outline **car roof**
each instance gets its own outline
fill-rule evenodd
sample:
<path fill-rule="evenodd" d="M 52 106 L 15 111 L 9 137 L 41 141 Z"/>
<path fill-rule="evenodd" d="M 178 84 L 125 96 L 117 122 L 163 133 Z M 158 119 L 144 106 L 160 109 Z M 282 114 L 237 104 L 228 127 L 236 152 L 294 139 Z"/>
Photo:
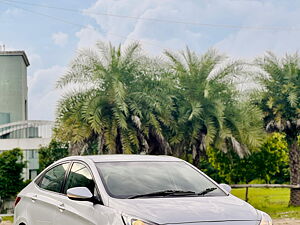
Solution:
<path fill-rule="evenodd" d="M 162 156 L 144 155 L 124 154 L 117 154 L 113 155 L 99 155 L 79 156 L 72 156 L 65 158 L 59 161 L 70 160 L 83 160 L 87 159 L 91 160 L 95 162 L 112 162 L 131 161 L 178 161 L 183 161 L 180 159 L 175 157 L 169 156 Z"/>

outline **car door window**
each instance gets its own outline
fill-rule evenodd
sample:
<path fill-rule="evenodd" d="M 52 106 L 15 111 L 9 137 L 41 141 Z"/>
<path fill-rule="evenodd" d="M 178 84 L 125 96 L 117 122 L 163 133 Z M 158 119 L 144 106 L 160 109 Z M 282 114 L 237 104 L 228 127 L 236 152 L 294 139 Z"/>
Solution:
<path fill-rule="evenodd" d="M 64 193 L 66 193 L 68 189 L 76 187 L 84 187 L 88 188 L 91 192 L 91 193 L 95 193 L 95 184 L 91 174 L 88 168 L 84 165 L 80 163 L 75 163 L 77 162 L 73 163 L 73 164 L 68 177 L 65 184 Z"/>
<path fill-rule="evenodd" d="M 66 171 L 68 170 L 70 163 L 65 163 L 57 166 L 56 166 L 45 173 L 39 185 L 43 189 L 55 192 L 60 192 L 62 187 L 63 182 L 65 177 Z"/>

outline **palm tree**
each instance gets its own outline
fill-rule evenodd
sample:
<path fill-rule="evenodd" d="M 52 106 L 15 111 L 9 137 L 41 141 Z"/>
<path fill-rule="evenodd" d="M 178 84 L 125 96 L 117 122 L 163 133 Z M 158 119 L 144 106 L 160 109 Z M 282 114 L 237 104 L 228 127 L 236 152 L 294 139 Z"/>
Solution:
<path fill-rule="evenodd" d="M 279 59 L 272 53 L 267 53 L 264 58 L 259 58 L 257 62 L 262 71 L 258 74 L 258 78 L 262 87 L 262 91 L 255 100 L 257 104 L 261 107 L 265 115 L 264 120 L 265 120 L 266 130 L 270 132 L 277 131 L 285 133 L 289 147 L 290 171 L 290 178 L 291 184 L 300 185 L 300 151 L 298 137 L 299 137 L 300 119 L 300 107 L 299 103 L 300 95 L 300 58 L 298 54 L 291 55 L 287 55 L 281 59 Z M 300 206 L 300 189 L 291 189 L 290 205 L 296 206 Z"/>
<path fill-rule="evenodd" d="M 59 104 L 57 121 L 56 136 L 61 139 L 70 140 L 72 145 L 75 149 L 81 149 L 80 153 L 75 150 L 75 154 L 84 154 L 92 143 L 97 143 L 98 153 L 108 152 L 113 153 L 137 153 L 142 151 L 152 154 L 165 154 L 172 153 L 169 144 L 163 133 L 163 127 L 170 126 L 172 119 L 173 100 L 169 93 L 172 87 L 169 81 L 169 72 L 159 65 L 157 60 L 152 60 L 144 56 L 138 43 L 133 43 L 124 49 L 120 46 L 116 47 L 99 42 L 94 50 L 82 50 L 71 64 L 69 70 L 57 83 L 60 88 L 74 87 L 76 91 L 66 94 Z"/>
<path fill-rule="evenodd" d="M 254 106 L 242 102 L 239 98 L 239 93 L 236 89 L 234 80 L 245 74 L 245 72 L 242 62 L 228 62 L 227 57 L 219 54 L 215 50 L 210 50 L 203 55 L 199 56 L 187 48 L 187 50 L 178 54 L 166 51 L 166 54 L 170 62 L 170 65 L 177 79 L 177 97 L 175 103 L 177 107 L 177 112 L 174 117 L 177 119 L 179 129 L 175 133 L 171 139 L 174 150 L 179 155 L 191 149 L 193 154 L 193 164 L 199 167 L 200 156 L 205 153 L 207 146 L 211 145 L 225 152 L 231 149 L 235 151 L 242 157 L 249 153 L 249 149 L 257 146 L 261 143 L 262 137 L 262 117 L 260 111 Z"/>

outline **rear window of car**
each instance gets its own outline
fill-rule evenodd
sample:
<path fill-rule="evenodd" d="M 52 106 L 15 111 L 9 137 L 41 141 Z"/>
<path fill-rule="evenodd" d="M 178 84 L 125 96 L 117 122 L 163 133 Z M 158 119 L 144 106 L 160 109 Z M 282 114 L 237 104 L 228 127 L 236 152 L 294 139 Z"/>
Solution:
<path fill-rule="evenodd" d="M 61 192 L 62 186 L 64 181 L 65 175 L 70 165 L 70 163 L 65 163 L 56 166 L 50 169 L 45 173 L 44 174 L 40 180 L 39 184 L 38 184 L 40 188 L 50 191 L 57 192 Z"/>

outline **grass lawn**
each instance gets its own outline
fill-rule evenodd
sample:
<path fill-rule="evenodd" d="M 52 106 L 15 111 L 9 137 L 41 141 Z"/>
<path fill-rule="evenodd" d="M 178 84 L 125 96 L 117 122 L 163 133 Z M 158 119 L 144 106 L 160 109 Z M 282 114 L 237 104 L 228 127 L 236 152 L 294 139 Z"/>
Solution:
<path fill-rule="evenodd" d="M 300 218 L 300 207 L 289 207 L 288 205 L 289 201 L 290 189 L 286 188 L 249 188 L 248 197 L 249 199 L 249 203 L 258 209 L 266 212 L 271 215 L 272 218 Z M 245 200 L 245 195 L 246 189 L 242 188 L 240 189 L 233 189 L 232 194 L 244 200 Z"/>
<path fill-rule="evenodd" d="M 13 222 L 13 217 L 11 216 L 9 217 L 5 217 L 1 218 L 4 220 L 2 221 L 8 221 Z"/>

